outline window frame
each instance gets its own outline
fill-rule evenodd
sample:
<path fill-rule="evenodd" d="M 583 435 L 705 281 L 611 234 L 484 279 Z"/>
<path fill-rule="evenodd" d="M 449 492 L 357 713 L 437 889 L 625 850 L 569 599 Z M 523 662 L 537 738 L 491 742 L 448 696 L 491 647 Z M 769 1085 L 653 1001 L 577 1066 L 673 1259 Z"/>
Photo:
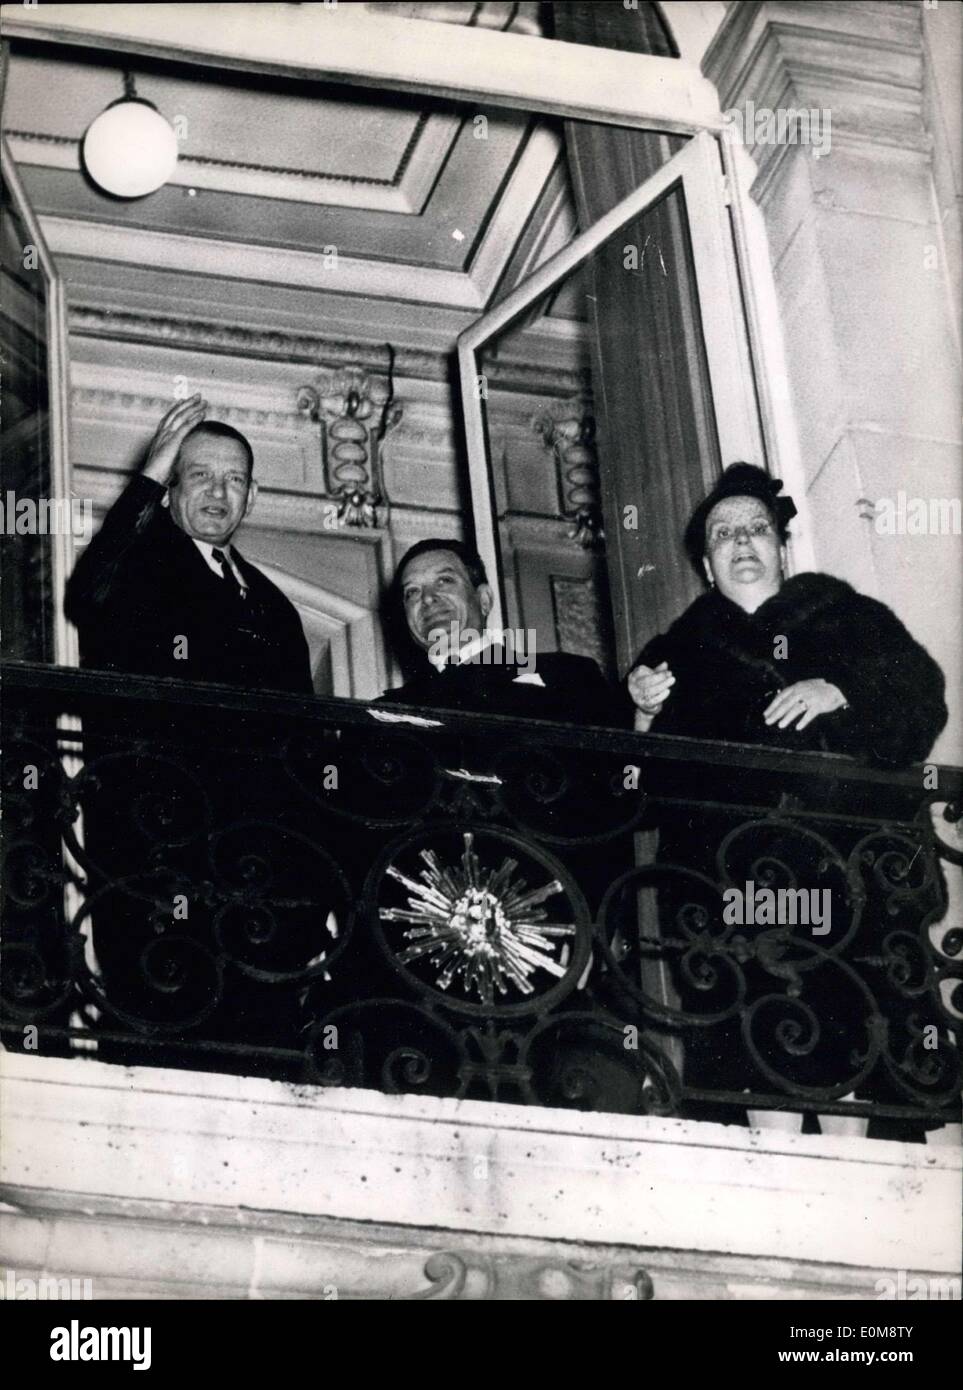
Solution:
<path fill-rule="evenodd" d="M 495 596 L 490 622 L 498 628 L 505 623 L 504 579 L 499 542 L 495 482 L 485 417 L 483 380 L 478 354 L 490 339 L 525 313 L 550 290 L 585 263 L 592 254 L 667 194 L 681 188 L 685 204 L 716 428 L 723 460 L 759 459 L 765 456 L 746 330 L 738 304 L 738 281 L 728 230 L 717 143 L 710 133 L 701 132 L 634 191 L 530 275 L 518 286 L 459 335 L 457 350 L 476 544 L 490 578 Z"/>
<path fill-rule="evenodd" d="M 52 500 L 64 500 L 69 507 L 71 494 L 70 483 L 68 421 L 69 395 L 69 362 L 65 291 L 61 275 L 45 241 L 39 221 L 24 191 L 17 166 L 5 137 L 0 134 L 0 164 L 12 205 L 22 222 L 37 253 L 38 263 L 44 278 L 49 420 L 50 496 Z M 64 533 L 56 531 L 50 536 L 51 582 L 54 599 L 53 629 L 54 664 L 76 666 L 79 660 L 76 629 L 67 621 L 63 609 L 65 585 L 74 563 L 74 537 L 68 527 Z"/>

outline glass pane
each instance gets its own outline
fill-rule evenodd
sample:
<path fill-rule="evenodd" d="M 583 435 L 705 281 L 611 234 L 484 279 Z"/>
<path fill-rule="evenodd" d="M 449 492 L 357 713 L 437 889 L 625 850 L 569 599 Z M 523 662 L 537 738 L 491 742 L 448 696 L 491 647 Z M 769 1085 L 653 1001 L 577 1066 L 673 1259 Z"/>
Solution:
<path fill-rule="evenodd" d="M 0 531 L 0 588 L 4 656 L 10 658 L 50 662 L 54 656 L 54 603 L 50 529 L 57 516 L 45 504 L 51 496 L 50 422 L 47 347 L 47 288 L 35 246 L 4 182 L 0 212 L 0 332 L 3 348 L 3 456 L 0 489 L 4 523 Z"/>
<path fill-rule="evenodd" d="M 493 477 L 508 627 L 535 630 L 540 647 L 589 654 L 611 673 L 623 666 L 700 591 L 680 543 L 686 519 L 719 470 L 719 455 L 683 188 L 677 184 L 481 347 L 476 360 Z"/>

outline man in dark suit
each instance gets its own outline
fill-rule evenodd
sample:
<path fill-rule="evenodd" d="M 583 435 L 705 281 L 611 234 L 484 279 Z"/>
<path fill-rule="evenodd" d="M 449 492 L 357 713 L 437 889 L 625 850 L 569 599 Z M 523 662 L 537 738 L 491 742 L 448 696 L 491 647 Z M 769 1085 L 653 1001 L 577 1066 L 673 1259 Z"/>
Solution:
<path fill-rule="evenodd" d="M 66 613 L 79 629 L 84 665 L 97 668 L 306 693 L 312 693 L 308 649 L 296 610 L 278 588 L 231 545 L 234 534 L 253 506 L 257 492 L 251 447 L 245 437 L 229 425 L 204 421 L 208 404 L 196 395 L 171 407 L 158 426 L 142 473 L 132 479 L 77 564 L 67 587 Z"/>
<path fill-rule="evenodd" d="M 621 692 L 608 684 L 593 659 L 577 655 L 536 651 L 536 635 L 489 632 L 485 626 L 494 600 L 482 561 L 476 552 L 458 540 L 434 538 L 418 542 L 407 551 L 396 571 L 389 602 L 403 662 L 414 671 L 404 685 L 381 696 L 384 702 L 583 724 L 630 727 L 632 715 Z"/>
<path fill-rule="evenodd" d="M 402 557 L 389 592 L 386 616 L 397 655 L 410 674 L 404 685 L 383 695 L 374 712 L 391 720 L 407 716 L 388 712 L 400 706 L 590 726 L 630 726 L 632 716 L 620 691 L 610 686 L 591 658 L 535 650 L 536 634 L 501 632 L 487 626 L 494 599 L 480 556 L 461 541 L 437 538 L 419 541 Z M 474 825 L 480 830 L 482 875 L 495 870 L 503 854 L 515 853 L 523 880 L 542 884 L 552 873 L 538 857 L 547 851 L 575 878 L 593 913 L 612 880 L 632 863 L 625 836 L 595 843 L 615 818 L 616 831 L 626 811 L 612 794 L 613 777 L 621 787 L 624 758 L 572 741 L 571 746 L 541 746 L 533 728 L 482 733 L 468 721 L 455 730 L 441 716 L 425 738 L 425 747 L 448 791 L 474 783 L 480 803 L 476 812 L 470 796 L 434 806 L 422 829 L 431 836 L 420 855 L 437 854 L 442 865 L 452 862 L 458 836 Z M 412 983 L 386 962 L 370 917 L 359 921 L 344 960 L 334 967 L 333 978 L 307 996 L 306 1019 L 317 1028 L 327 1018 L 340 1026 L 344 1085 L 382 1086 L 402 1045 L 431 1057 L 432 1037 L 422 1040 L 411 1014 Z M 582 1062 L 593 1076 L 607 1065 L 588 1030 L 583 1028 L 580 1044 L 568 1043 L 565 1054 L 574 1071 Z M 396 746 L 385 734 L 385 764 L 405 767 L 411 742 L 404 733 Z M 372 736 L 369 730 L 342 746 L 360 763 L 371 750 Z M 358 837 L 356 874 L 362 874 L 378 855 Z M 583 1011 L 586 995 L 570 981 L 571 989 L 560 1012 Z M 353 1009 L 358 980 L 380 1002 L 377 1008 Z M 468 1000 L 471 992 L 456 979 L 443 987 L 454 1001 Z M 631 1091 L 635 1075 L 620 1065 L 618 1082 Z M 518 837 L 510 842 L 484 842 L 488 830 Z M 385 936 L 402 957 L 405 944 L 397 932 Z M 554 1080 L 543 1082 L 553 1096 L 564 1088 Z M 420 865 L 401 859 L 405 870 L 418 876 Z M 485 801 L 493 783 L 498 786 L 497 804 Z M 445 912 L 436 895 L 436 925 Z M 582 921 L 583 945 L 592 928 Z M 451 906 L 446 926 L 450 929 L 456 912 Z M 429 967 L 424 979 L 438 985 Z M 447 822 L 456 824 L 454 841 Z"/>
<path fill-rule="evenodd" d="M 280 995 L 233 967 L 233 952 L 221 943 L 215 910 L 197 890 L 200 883 L 219 882 L 216 852 L 222 836 L 263 853 L 268 832 L 257 826 L 293 818 L 272 759 L 247 758 L 224 748 L 225 722 L 218 710 L 156 703 L 85 720 L 85 757 L 93 775 L 85 785 L 84 818 L 88 893 L 99 895 L 93 914 L 93 941 L 106 1017 L 100 1027 L 163 1031 L 166 1045 L 143 1056 L 150 1063 L 197 1066 L 197 1057 L 176 1046 L 196 1038 L 273 1043 L 284 1034 Z M 78 562 L 67 587 L 66 612 L 79 628 L 84 666 L 121 672 L 308 694 L 313 693 L 307 644 L 296 610 L 282 592 L 232 546 L 233 537 L 256 500 L 251 444 L 232 426 L 206 421 L 207 404 L 197 395 L 170 408 L 157 427 L 142 473 L 132 479 Z M 143 1060 L 139 1046 L 101 1042 L 102 1058 L 127 1062 Z M 174 884 L 190 905 L 185 921 L 173 920 L 166 902 Z M 244 717 L 235 714 L 228 725 L 233 742 L 244 748 Z M 237 1062 L 204 1052 L 200 1063 L 233 1069 Z M 150 803 L 163 808 L 158 816 L 149 815 Z"/>

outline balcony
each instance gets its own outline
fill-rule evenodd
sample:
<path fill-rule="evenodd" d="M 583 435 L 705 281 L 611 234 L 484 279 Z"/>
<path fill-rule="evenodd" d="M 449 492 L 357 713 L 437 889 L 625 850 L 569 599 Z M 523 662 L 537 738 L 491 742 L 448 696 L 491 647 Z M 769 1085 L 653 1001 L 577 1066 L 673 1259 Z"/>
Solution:
<path fill-rule="evenodd" d="M 957 831 L 963 776 L 957 768 L 869 769 L 835 756 L 277 695 L 13 663 L 5 664 L 3 1034 L 8 1051 L 147 1067 L 229 1073 L 294 1084 L 687 1120 L 796 1126 L 810 1133 L 866 1129 L 880 1138 L 918 1140 L 959 1119 L 963 928 Z"/>

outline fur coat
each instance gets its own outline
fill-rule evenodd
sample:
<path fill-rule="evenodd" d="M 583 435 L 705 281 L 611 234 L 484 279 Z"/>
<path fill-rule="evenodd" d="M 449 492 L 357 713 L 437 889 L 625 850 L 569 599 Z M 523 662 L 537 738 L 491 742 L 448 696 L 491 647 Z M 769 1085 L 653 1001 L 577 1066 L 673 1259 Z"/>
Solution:
<path fill-rule="evenodd" d="M 653 668 L 665 660 L 677 681 L 652 727 L 652 732 L 743 742 L 771 743 L 813 751 L 844 753 L 873 765 L 897 767 L 925 759 L 947 719 L 943 673 L 887 605 L 862 595 L 843 581 L 822 573 L 802 573 L 786 581 L 777 593 L 749 615 L 714 589 L 695 600 L 666 633 L 650 640 L 637 661 Z M 783 730 L 764 724 L 763 711 L 779 690 L 798 681 L 820 677 L 839 687 L 850 707 L 819 716 L 801 734 L 793 726 Z"/>
<path fill-rule="evenodd" d="M 685 1084 L 719 1093 L 778 1089 L 746 1050 L 750 1032 L 759 1055 L 788 1085 L 834 1087 L 847 1082 L 866 1040 L 861 998 L 834 963 L 837 936 L 818 941 L 797 933 L 788 947 L 779 928 L 765 928 L 757 948 L 752 929 L 725 927 L 707 896 L 707 944 L 700 936 L 693 872 L 720 884 L 730 872 L 739 884 L 759 866 L 789 865 L 801 884 L 840 884 L 829 855 L 825 875 L 810 837 L 814 831 L 830 840 L 836 853 L 847 861 L 870 828 L 861 816 L 912 818 L 925 791 L 873 781 L 865 785 L 832 775 L 690 762 L 653 769 L 648 787 L 658 802 L 659 862 L 684 871 L 659 881 L 659 928 L 673 945 L 665 953 L 676 1006 L 701 1023 L 683 1031 Z M 646 645 L 639 660 L 652 668 L 664 660 L 677 678 L 651 732 L 846 754 L 864 763 L 895 769 L 925 759 L 947 718 L 942 671 L 889 608 L 825 573 L 804 573 L 787 580 L 776 594 L 750 615 L 713 590 L 694 601 L 669 630 Z M 821 677 L 839 687 L 850 707 L 817 717 L 804 731 L 765 725 L 763 711 L 779 690 L 800 680 Z M 847 959 L 878 956 L 881 936 L 890 921 L 870 880 L 864 878 L 869 896 Z M 818 1020 L 811 1046 L 794 1048 L 780 1035 L 797 998 Z M 878 973 L 867 976 L 885 1013 L 905 1019 L 907 1001 Z M 878 1071 L 857 1092 L 885 1101 L 904 1099 Z M 694 952 L 684 967 L 678 944 L 688 935 Z M 830 823 L 808 821 L 806 811 L 833 812 Z M 731 1106 L 721 1114 L 710 1108 L 697 1117 L 733 1119 Z"/>

